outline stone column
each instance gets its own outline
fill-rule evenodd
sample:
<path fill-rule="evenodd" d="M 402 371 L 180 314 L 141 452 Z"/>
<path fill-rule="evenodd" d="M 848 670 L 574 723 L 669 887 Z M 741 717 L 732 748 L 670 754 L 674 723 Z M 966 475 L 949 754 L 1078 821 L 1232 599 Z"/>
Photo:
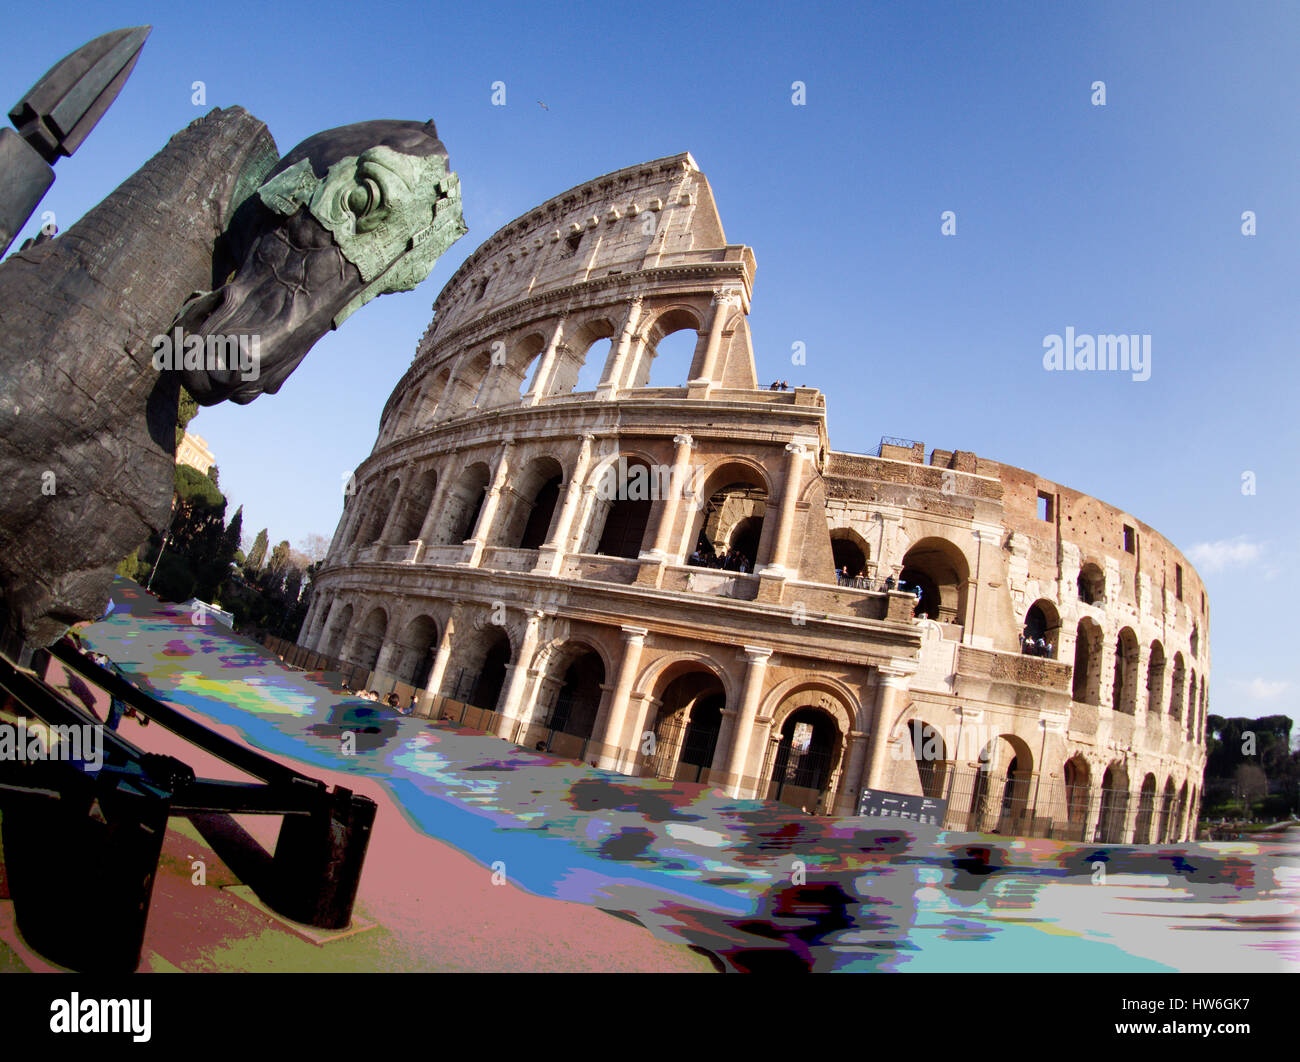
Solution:
<path fill-rule="evenodd" d="M 632 297 L 618 339 L 613 345 L 613 351 L 596 391 L 596 400 L 603 401 L 616 397 L 621 385 L 629 350 L 634 333 L 642 311 L 643 297 L 639 295 Z"/>
<path fill-rule="evenodd" d="M 536 610 L 529 613 L 516 662 L 508 668 L 508 674 L 504 683 L 504 694 L 501 699 L 496 726 L 496 734 L 510 741 L 513 737 L 512 732 L 519 719 L 519 711 L 530 666 L 537 647 L 541 622 L 545 615 L 544 611 Z"/>
<path fill-rule="evenodd" d="M 675 452 L 669 489 L 660 506 L 660 516 L 651 548 L 641 555 L 643 559 L 664 562 L 669 548 L 679 500 L 685 485 L 686 470 L 691 457 L 693 442 L 693 437 L 685 432 L 674 436 Z"/>
<path fill-rule="evenodd" d="M 897 714 L 899 703 L 908 690 L 910 683 L 910 674 L 898 668 L 888 667 L 877 667 L 878 681 L 876 701 L 869 747 L 869 764 L 865 784 L 866 789 L 878 789 L 883 782 L 888 728 Z"/>
<path fill-rule="evenodd" d="M 729 796 L 740 797 L 743 790 L 753 786 L 753 779 L 747 785 L 744 773 L 753 725 L 756 717 L 767 663 L 773 651 L 769 648 L 745 645 L 743 650 L 747 659 L 747 666 L 735 718 L 732 722 L 728 742 L 725 748 L 720 740 L 716 752 L 710 781 L 723 787 Z"/>
<path fill-rule="evenodd" d="M 785 567 L 793 526 L 795 510 L 801 481 L 802 463 L 806 447 L 798 441 L 793 441 L 785 446 L 787 456 L 777 530 L 769 562 L 761 570 L 761 574 L 785 577 L 789 575 Z"/>
<path fill-rule="evenodd" d="M 491 534 L 501 495 L 510 471 L 510 458 L 514 444 L 512 439 L 503 444 L 497 464 L 496 471 L 477 519 L 473 534 L 468 542 L 470 550 L 469 555 L 460 563 L 473 567 L 479 565 L 486 544 Z"/>
<path fill-rule="evenodd" d="M 442 632 L 432 668 L 426 684 L 426 691 L 434 698 L 439 697 L 445 673 L 449 662 L 456 623 L 461 613 L 462 605 L 456 601 Z"/>
<path fill-rule="evenodd" d="M 582 442 L 573 471 L 565 488 L 564 496 L 551 538 L 540 547 L 538 559 L 533 572 L 553 575 L 558 574 L 566 554 L 574 518 L 580 503 L 584 483 L 589 465 L 595 436 L 589 432 L 582 436 Z"/>
<path fill-rule="evenodd" d="M 707 390 L 717 382 L 714 378 L 716 371 L 722 331 L 732 308 L 740 304 L 740 291 L 734 288 L 714 289 L 712 304 L 713 310 L 708 338 L 699 376 L 688 383 L 695 387 L 704 386 L 702 394 L 707 396 Z"/>
<path fill-rule="evenodd" d="M 566 322 L 567 314 L 561 314 L 555 325 L 549 341 L 541 357 L 531 387 L 524 397 L 523 405 L 534 406 L 547 396 L 557 363 L 558 353 Z"/>
<path fill-rule="evenodd" d="M 856 815 L 863 781 L 863 775 L 868 745 L 866 732 L 851 731 L 848 735 L 849 746 L 846 757 L 846 764 L 835 813 L 839 815 Z"/>
<path fill-rule="evenodd" d="M 621 626 L 624 642 L 624 652 L 619 666 L 618 675 L 606 711 L 599 713 L 591 731 L 601 745 L 596 765 L 603 769 L 619 771 L 623 753 L 622 738 L 629 698 L 647 633 L 647 628 L 634 626 Z"/>

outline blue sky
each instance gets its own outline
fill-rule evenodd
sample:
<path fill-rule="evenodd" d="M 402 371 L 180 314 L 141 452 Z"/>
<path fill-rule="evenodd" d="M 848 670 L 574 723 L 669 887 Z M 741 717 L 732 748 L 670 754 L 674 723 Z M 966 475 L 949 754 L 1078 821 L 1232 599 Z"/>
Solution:
<path fill-rule="evenodd" d="M 345 475 L 371 451 L 381 409 L 428 322 L 434 297 L 462 260 L 497 228 L 552 195 L 609 170 L 689 149 L 712 184 L 729 241 L 753 246 L 758 263 L 751 323 L 760 380 L 782 377 L 826 391 L 833 447 L 867 452 L 887 433 L 1016 464 L 1122 507 L 1163 532 L 1193 560 L 1210 589 L 1211 710 L 1224 715 L 1300 714 L 1300 689 L 1283 602 L 1300 600 L 1293 463 L 1297 454 L 1297 174 L 1300 152 L 1300 7 L 1269 4 L 1124 3 L 863 5 L 849 11 L 809 4 L 493 5 L 228 3 L 217 9 L 157 3 L 55 2 L 7 14 L 5 82 L 9 105 L 62 55 L 107 29 L 148 22 L 155 28 L 123 93 L 81 150 L 56 166 L 57 182 L 42 204 L 64 229 L 160 148 L 173 131 L 215 106 L 242 105 L 267 122 L 282 152 L 318 130 L 376 117 L 435 119 L 462 183 L 469 231 L 414 293 L 378 299 L 318 344 L 278 395 L 202 411 L 192 426 L 213 448 L 231 505 L 244 504 L 246 531 L 268 526 L 273 541 L 335 532 Z M 1152 378 L 1043 371 L 1043 337 L 1072 327 L 1078 332 L 1151 334 Z M 506 82 L 506 107 L 491 106 L 492 82 Z M 957 235 L 941 235 L 940 214 L 955 211 Z M 792 343 L 806 344 L 807 366 L 790 366 Z M 806 83 L 806 106 L 791 105 L 793 81 Z M 1241 235 L 1245 210 L 1256 212 L 1257 235 Z M 206 82 L 206 106 L 192 104 L 192 82 Z M 1106 106 L 1090 102 L 1096 80 L 1106 83 Z M 1245 471 L 1255 473 L 1256 494 L 1241 493 Z"/>

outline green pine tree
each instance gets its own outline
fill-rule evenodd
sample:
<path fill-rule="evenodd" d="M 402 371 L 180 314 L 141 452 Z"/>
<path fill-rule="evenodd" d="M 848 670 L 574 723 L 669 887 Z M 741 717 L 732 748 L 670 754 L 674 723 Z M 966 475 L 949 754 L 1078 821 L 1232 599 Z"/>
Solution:
<path fill-rule="evenodd" d="M 255 573 L 260 570 L 265 559 L 268 546 L 268 528 L 263 528 L 258 532 L 253 545 L 248 553 L 245 568 L 249 573 Z"/>

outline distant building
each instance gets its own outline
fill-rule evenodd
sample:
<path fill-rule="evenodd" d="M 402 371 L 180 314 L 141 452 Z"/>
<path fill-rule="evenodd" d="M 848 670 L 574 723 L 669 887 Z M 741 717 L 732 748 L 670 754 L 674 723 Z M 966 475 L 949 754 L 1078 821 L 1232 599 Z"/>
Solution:
<path fill-rule="evenodd" d="M 187 465 L 206 475 L 215 461 L 214 457 L 203 438 L 187 431 L 177 449 L 176 456 L 176 463 Z"/>

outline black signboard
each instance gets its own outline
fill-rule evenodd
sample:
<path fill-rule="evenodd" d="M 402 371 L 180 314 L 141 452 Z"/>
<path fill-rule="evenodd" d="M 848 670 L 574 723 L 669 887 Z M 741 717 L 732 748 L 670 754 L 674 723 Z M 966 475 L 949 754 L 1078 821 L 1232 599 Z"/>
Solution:
<path fill-rule="evenodd" d="M 875 790 L 864 789 L 860 797 L 858 814 L 901 819 L 938 826 L 942 825 L 947 806 L 947 800 Z"/>

